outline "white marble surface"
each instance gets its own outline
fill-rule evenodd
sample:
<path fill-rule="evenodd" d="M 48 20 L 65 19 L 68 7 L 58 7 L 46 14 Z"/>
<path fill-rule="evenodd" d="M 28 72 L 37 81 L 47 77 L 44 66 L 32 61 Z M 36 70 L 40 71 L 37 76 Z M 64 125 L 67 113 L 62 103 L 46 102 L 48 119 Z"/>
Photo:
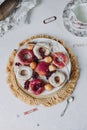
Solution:
<path fill-rule="evenodd" d="M 40 4 L 34 9 L 32 14 L 31 17 L 31 23 L 28 25 L 20 26 L 16 29 L 8 33 L 2 38 L 0 38 L 0 54 L 1 58 L 0 63 L 0 130 L 49 130 L 47 129 L 54 130 L 87 130 L 87 100 L 86 102 L 87 96 L 87 56 L 86 58 L 87 52 L 87 37 L 83 38 L 77 37 L 68 32 L 65 28 L 63 24 L 62 15 L 63 10 L 68 1 L 69 0 L 42 0 Z M 5 70 L 8 57 L 11 52 L 14 48 L 17 48 L 18 43 L 32 35 L 39 34 L 44 34 L 48 34 L 64 40 L 68 46 L 72 49 L 72 51 L 76 56 L 79 64 L 80 72 L 80 76 L 75 90 L 73 94 L 75 98 L 74 102 L 72 103 L 71 104 L 66 112 L 64 117 L 60 117 L 60 115 L 65 107 L 66 103 L 66 101 L 63 102 L 52 107 L 48 108 L 41 106 L 29 106 L 13 96 L 13 95 L 9 90 L 8 84 L 6 82 L 6 70 Z M 44 19 L 53 15 L 57 16 L 57 20 L 53 22 L 46 25 L 44 25 L 42 21 Z M 31 109 L 35 107 L 39 110 L 26 116 L 23 116 L 23 112 Z M 17 118 L 17 114 L 21 115 L 19 116 L 21 117 Z M 39 123 L 39 126 L 36 125 Z"/>

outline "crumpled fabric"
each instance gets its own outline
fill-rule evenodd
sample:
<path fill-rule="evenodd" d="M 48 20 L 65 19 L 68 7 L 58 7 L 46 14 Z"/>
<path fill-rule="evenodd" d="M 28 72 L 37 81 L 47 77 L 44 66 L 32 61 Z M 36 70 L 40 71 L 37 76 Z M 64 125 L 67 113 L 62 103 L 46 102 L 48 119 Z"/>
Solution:
<path fill-rule="evenodd" d="M 21 0 L 13 12 L 14 13 L 11 13 L 8 17 L 1 21 L 0 22 L 0 37 L 1 37 L 7 32 L 12 29 L 21 24 L 29 24 L 30 22 L 30 18 L 29 14 L 30 10 L 32 10 L 37 4 L 37 0 Z M 1 0 L 0 3 L 1 3 L 5 0 Z"/>

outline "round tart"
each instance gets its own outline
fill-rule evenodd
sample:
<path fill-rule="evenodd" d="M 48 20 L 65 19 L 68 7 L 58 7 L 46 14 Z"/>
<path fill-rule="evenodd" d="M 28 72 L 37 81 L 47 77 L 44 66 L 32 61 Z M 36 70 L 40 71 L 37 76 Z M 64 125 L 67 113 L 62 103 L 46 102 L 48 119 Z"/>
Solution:
<path fill-rule="evenodd" d="M 10 83 L 10 87 L 16 96 L 20 97 L 21 99 L 29 104 L 43 104 L 47 106 L 50 106 L 59 102 L 65 99 L 72 92 L 74 88 L 79 75 L 78 70 L 77 64 L 75 58 L 71 52 L 61 41 L 49 36 L 42 35 L 38 35 L 30 38 L 26 40 L 20 44 L 18 50 L 14 50 L 9 60 L 9 64 L 7 65 L 8 77 L 8 82 Z M 73 75 L 74 72 L 74 77 Z M 23 98 L 26 97 L 25 99 Z"/>
<path fill-rule="evenodd" d="M 59 42 L 49 39 L 49 41 L 45 38 L 43 39 L 37 38 L 33 40 L 25 44 L 20 47 L 19 48 L 15 56 L 14 61 L 13 70 L 16 77 L 16 79 L 21 88 L 29 94 L 33 96 L 34 97 L 40 98 L 46 96 L 50 96 L 48 95 L 52 94 L 57 91 L 64 86 L 64 85 L 68 80 L 70 76 L 71 70 L 71 63 L 68 52 L 67 51 Z M 27 82 L 28 79 L 30 83 L 29 87 L 30 86 L 31 86 L 31 82 L 34 80 L 36 81 L 41 80 L 44 82 L 44 86 L 43 86 L 41 87 L 35 83 L 35 85 L 32 87 L 30 87 L 29 88 L 27 91 L 24 86 L 25 82 L 25 78 Z M 53 89 L 49 89 L 51 90 L 49 91 L 48 92 L 45 86 L 46 84 L 50 84 L 50 87 L 52 84 Z M 29 49 L 29 44 L 31 47 L 31 43 L 32 41 L 33 46 L 32 51 L 30 47 Z M 15 65 L 18 63 L 22 64 L 19 66 Z M 36 73 L 38 76 L 35 78 L 34 78 Z M 35 88 L 38 88 L 36 92 L 34 90 Z M 35 58 L 36 58 L 38 62 L 36 62 Z M 22 73 L 25 71 L 25 74 Z M 39 93 L 39 89 L 41 90 Z M 43 87 L 44 87 L 44 89 L 42 89 Z M 34 86 L 36 85 L 36 87 Z M 58 80 L 60 81 L 57 81 Z"/>

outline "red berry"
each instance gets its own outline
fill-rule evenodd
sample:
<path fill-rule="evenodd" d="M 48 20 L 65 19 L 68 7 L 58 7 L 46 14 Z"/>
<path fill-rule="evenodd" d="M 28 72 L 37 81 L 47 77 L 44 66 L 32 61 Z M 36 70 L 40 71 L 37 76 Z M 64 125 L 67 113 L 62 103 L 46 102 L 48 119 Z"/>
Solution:
<path fill-rule="evenodd" d="M 43 48 L 39 48 L 39 52 L 43 59 L 45 56 L 45 50 L 44 52 Z"/>
<path fill-rule="evenodd" d="M 28 79 L 24 84 L 24 89 L 28 90 L 29 89 L 29 85 L 30 81 Z"/>
<path fill-rule="evenodd" d="M 21 66 L 21 63 L 17 62 L 16 61 L 15 66 Z"/>

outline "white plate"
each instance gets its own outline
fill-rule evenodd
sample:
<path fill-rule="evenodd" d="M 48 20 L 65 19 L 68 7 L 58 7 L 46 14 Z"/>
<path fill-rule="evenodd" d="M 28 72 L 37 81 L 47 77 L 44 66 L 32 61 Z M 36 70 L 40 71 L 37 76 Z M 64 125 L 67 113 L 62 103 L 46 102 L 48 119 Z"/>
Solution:
<path fill-rule="evenodd" d="M 66 75 L 66 79 L 64 83 L 59 87 L 55 88 L 54 89 L 50 91 L 46 91 L 46 90 L 41 93 L 42 94 L 36 95 L 32 94 L 33 93 L 29 90 L 27 92 L 24 88 L 24 82 L 26 81 L 20 80 L 17 79 L 18 82 L 23 90 L 29 94 L 31 94 L 33 95 L 31 96 L 38 97 L 39 98 L 44 96 L 48 96 L 53 93 L 57 91 L 62 87 L 63 87 L 65 83 L 66 83 L 69 78 L 71 70 L 71 64 L 70 57 L 68 63 L 63 69 L 57 69 L 60 71 L 64 72 Z M 69 57 L 68 53 L 64 47 L 58 42 L 54 40 L 52 40 L 48 38 L 38 38 L 31 40 L 34 42 L 43 42 L 50 43 L 52 47 L 52 51 L 55 52 L 63 52 L 64 53 Z M 18 68 L 16 67 L 15 67 L 14 68 L 15 76 Z M 26 47 L 24 46 L 26 45 L 22 46 L 22 48 Z M 17 63 L 17 58 L 15 58 L 15 59 Z"/>

